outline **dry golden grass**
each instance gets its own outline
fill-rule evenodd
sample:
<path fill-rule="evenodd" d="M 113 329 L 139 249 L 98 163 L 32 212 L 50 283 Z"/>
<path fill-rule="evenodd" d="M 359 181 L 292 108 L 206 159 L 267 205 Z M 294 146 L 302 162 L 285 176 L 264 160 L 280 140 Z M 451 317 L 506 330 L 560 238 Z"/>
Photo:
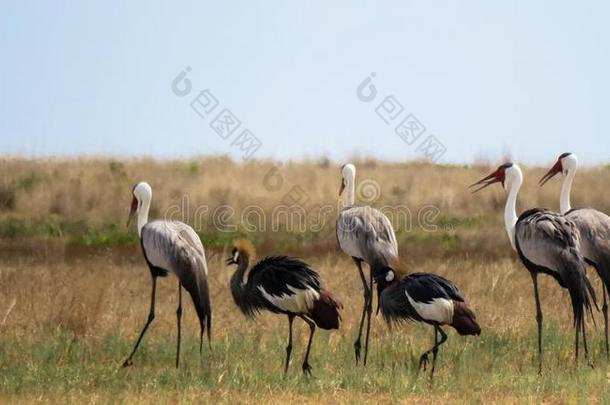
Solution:
<path fill-rule="evenodd" d="M 107 222 L 124 221 L 129 207 L 131 188 L 136 182 L 145 180 L 151 184 L 154 193 L 153 212 L 159 214 L 170 207 L 180 205 L 184 196 L 189 196 L 190 207 L 207 206 L 212 208 L 222 204 L 229 204 L 239 213 L 252 204 L 262 207 L 266 212 L 276 207 L 293 187 L 300 186 L 308 196 L 305 207 L 337 203 L 341 168 L 326 161 L 287 163 L 279 167 L 272 162 L 256 162 L 242 163 L 223 158 L 206 158 L 197 160 L 160 162 L 146 159 L 120 161 L 88 158 L 67 160 L 29 160 L 3 157 L 0 161 L 0 168 L 4 177 L 0 189 L 0 201 L 10 201 L 0 205 L 1 214 L 31 220 L 47 220 L 50 216 L 68 221 Z M 425 163 L 390 164 L 372 161 L 357 162 L 357 183 L 370 178 L 380 185 L 380 198 L 374 202 L 375 206 L 402 204 L 414 210 L 429 205 L 437 206 L 444 215 L 455 217 L 473 217 L 495 213 L 503 207 L 504 195 L 499 186 L 493 191 L 486 191 L 473 198 L 467 190 L 467 186 L 489 172 L 495 166 L 437 166 Z M 573 191 L 573 205 L 590 205 L 610 212 L 610 202 L 606 185 L 610 180 L 610 168 L 606 167 L 580 168 Z M 556 179 L 540 190 L 536 183 L 546 168 L 524 168 L 525 182 L 520 195 L 520 206 L 524 208 L 539 206 L 557 207 L 560 181 Z M 189 220 L 196 213 L 191 210 Z"/>
<path fill-rule="evenodd" d="M 341 331 L 317 333 L 311 359 L 318 385 L 308 384 L 300 375 L 300 363 L 306 339 L 305 325 L 296 322 L 297 341 L 289 380 L 282 386 L 281 370 L 286 336 L 286 319 L 265 312 L 254 321 L 247 321 L 233 304 L 228 285 L 231 270 L 224 266 L 222 252 L 215 252 L 209 260 L 214 322 L 212 355 L 204 350 L 201 367 L 197 348 L 198 328 L 195 313 L 187 301 L 183 331 L 182 373 L 174 370 L 176 278 L 163 279 L 158 287 L 157 316 L 131 369 L 124 372 L 120 367 L 147 316 L 151 277 L 143 261 L 130 256 L 123 260 L 104 255 L 71 259 L 62 263 L 23 259 L 3 266 L 0 272 L 0 316 L 5 319 L 0 328 L 3 368 L 26 380 L 4 378 L 5 389 L 27 403 L 38 398 L 50 403 L 60 398 L 81 402 L 113 402 L 117 397 L 130 402 L 146 402 L 155 397 L 165 402 L 214 400 L 219 402 L 276 403 L 288 398 L 309 402 L 364 402 L 368 399 L 388 403 L 402 400 L 432 402 L 483 400 L 500 403 L 547 400 L 553 402 L 561 398 L 602 400 L 610 382 L 599 329 L 589 328 L 590 346 L 597 370 L 574 364 L 570 312 L 567 294 L 548 278 L 542 278 L 541 289 L 545 319 L 545 377 L 535 375 L 534 311 L 530 278 L 517 261 L 505 260 L 489 263 L 466 260 L 429 260 L 416 270 L 439 273 L 457 282 L 477 315 L 484 333 L 479 337 L 460 337 L 451 330 L 448 343 L 440 352 L 435 385 L 432 389 L 415 372 L 417 356 L 431 344 L 431 330 L 415 324 L 389 330 L 380 316 L 374 318 L 370 362 L 367 369 L 354 367 L 352 346 L 362 301 L 360 283 L 350 260 L 332 254 L 308 259 L 321 274 L 329 289 L 339 295 L 345 306 Z M 589 385 L 577 387 L 570 384 L 577 375 Z M 162 378 L 170 378 L 171 385 L 165 386 Z M 77 377 L 80 369 L 87 370 L 82 377 Z"/>
<path fill-rule="evenodd" d="M 361 284 L 351 261 L 336 249 L 332 223 L 311 239 L 299 239 L 298 233 L 240 232 L 257 241 L 258 256 L 289 251 L 308 260 L 345 304 L 341 331 L 316 333 L 312 354 L 315 379 L 309 382 L 300 377 L 300 363 L 306 337 L 304 325 L 295 322 L 298 338 L 289 378 L 280 378 L 287 328 L 284 318 L 268 313 L 248 322 L 233 304 L 228 286 L 231 271 L 223 263 L 226 243 L 203 222 L 201 232 L 207 245 L 214 318 L 212 354 L 205 350 L 200 361 L 197 345 L 198 325 L 189 301 L 185 310 L 181 370 L 174 370 L 176 278 L 163 279 L 158 287 L 157 316 L 130 371 L 119 368 L 146 318 L 150 291 L 150 275 L 136 243 L 88 246 L 69 242 L 69 225 L 52 235 L 37 234 L 0 240 L 0 402 L 202 402 L 275 403 L 287 401 L 314 403 L 480 402 L 498 403 L 547 402 L 552 403 L 609 402 L 610 372 L 602 350 L 601 318 L 597 316 L 597 330 L 589 323 L 590 346 L 596 370 L 574 364 L 570 308 L 567 294 L 547 277 L 540 278 L 545 324 L 545 375 L 536 375 L 535 326 L 531 279 L 510 249 L 502 224 L 503 191 L 499 188 L 471 196 L 466 186 L 489 172 L 489 167 L 438 167 L 417 163 L 402 165 L 360 161 L 358 179 L 375 179 L 383 191 L 374 205 L 403 204 L 415 211 L 426 205 L 438 205 L 444 225 L 433 233 L 416 230 L 401 233 L 400 248 L 410 271 L 428 271 L 447 276 L 459 286 L 477 315 L 483 330 L 481 337 L 460 337 L 451 331 L 448 343 L 441 350 L 434 385 L 416 376 L 417 357 L 431 342 L 431 330 L 415 324 L 389 330 L 380 316 L 374 318 L 370 364 L 365 370 L 354 366 L 352 346 L 362 301 Z M 59 223 L 81 221 L 91 228 L 112 222 L 124 226 L 133 182 L 146 179 L 153 187 L 153 214 L 160 214 L 187 194 L 193 206 L 231 204 L 238 212 L 254 202 L 270 212 L 294 185 L 300 185 L 309 194 L 308 207 L 336 203 L 340 168 L 323 162 L 288 164 L 278 170 L 285 182 L 279 191 L 264 190 L 263 180 L 273 164 L 261 162 L 239 164 L 220 158 L 183 162 L 156 162 L 149 160 L 118 162 L 88 159 L 35 161 L 18 159 L 0 159 L 0 170 L 8 174 L 0 187 L 0 194 L 13 194 L 14 204 L 0 204 L 0 221 L 47 223 L 50 218 Z M 610 212 L 610 200 L 604 184 L 610 183 L 610 170 L 604 167 L 580 170 L 574 188 L 574 204 L 586 204 Z M 541 190 L 535 185 L 544 168 L 527 168 L 520 209 L 538 206 L 557 207 L 558 180 Z"/>

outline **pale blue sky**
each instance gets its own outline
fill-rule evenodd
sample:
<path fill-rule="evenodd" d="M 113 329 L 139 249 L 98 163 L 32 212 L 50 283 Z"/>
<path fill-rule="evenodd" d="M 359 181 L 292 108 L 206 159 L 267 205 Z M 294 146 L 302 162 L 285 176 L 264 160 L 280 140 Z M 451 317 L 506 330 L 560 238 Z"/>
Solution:
<path fill-rule="evenodd" d="M 247 1 L 235 2 L 140 2 L 104 1 L 92 6 L 91 2 L 3 1 L 0 14 L 0 152 L 7 154 L 46 155 L 102 154 L 174 158 L 223 153 L 239 158 L 239 151 L 209 128 L 210 116 L 202 120 L 188 105 L 199 90 L 209 89 L 223 106 L 232 111 L 264 144 L 255 156 L 281 159 L 326 156 L 338 161 L 357 154 L 403 161 L 421 156 L 375 114 L 375 104 L 391 94 L 426 126 L 425 136 L 433 134 L 448 148 L 442 162 L 470 162 L 481 157 L 495 161 L 508 152 L 519 162 L 549 163 L 562 151 L 576 152 L 585 165 L 610 161 L 610 124 L 608 120 L 610 85 L 610 9 L 607 2 L 574 2 L 406 1 Z M 171 82 L 184 67 L 191 66 L 192 94 L 181 99 L 171 91 Z M 356 86 L 373 71 L 379 98 L 368 104 L 356 98 Z"/>

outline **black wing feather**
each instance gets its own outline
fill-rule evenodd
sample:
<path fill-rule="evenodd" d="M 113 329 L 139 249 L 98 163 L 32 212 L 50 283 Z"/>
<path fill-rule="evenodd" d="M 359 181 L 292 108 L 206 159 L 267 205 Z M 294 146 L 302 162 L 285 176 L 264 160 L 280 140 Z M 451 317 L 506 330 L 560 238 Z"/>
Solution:
<path fill-rule="evenodd" d="M 261 286 L 270 294 L 277 296 L 294 293 L 288 289 L 288 286 L 298 289 L 303 289 L 312 288 L 319 292 L 321 287 L 320 276 L 310 268 L 308 264 L 298 259 L 284 256 L 275 256 L 273 257 L 268 257 L 258 262 L 251 270 L 249 274 L 247 283 L 254 288 Z"/>
<path fill-rule="evenodd" d="M 430 273 L 414 273 L 405 277 L 400 281 L 403 287 L 416 302 L 429 303 L 436 298 L 443 298 L 463 302 L 465 301 L 459 290 L 452 282 L 443 277 Z"/>

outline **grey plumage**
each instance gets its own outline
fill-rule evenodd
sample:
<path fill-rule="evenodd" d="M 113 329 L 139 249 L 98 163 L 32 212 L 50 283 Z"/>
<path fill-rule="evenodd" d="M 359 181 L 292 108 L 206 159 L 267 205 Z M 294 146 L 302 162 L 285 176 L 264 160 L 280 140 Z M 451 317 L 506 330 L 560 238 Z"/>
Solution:
<path fill-rule="evenodd" d="M 596 270 L 603 283 L 603 303 L 602 310 L 604 318 L 606 354 L 609 355 L 610 351 L 608 339 L 608 315 L 607 292 L 610 292 L 610 217 L 600 211 L 590 208 L 579 208 L 572 209 L 565 214 L 576 226 L 580 234 L 580 250 L 587 262 L 593 266 Z"/>
<path fill-rule="evenodd" d="M 591 364 L 589 360 L 584 319 L 585 310 L 592 312 L 591 302 L 595 303 L 595 295 L 591 285 L 585 274 L 585 260 L 579 250 L 579 232 L 574 223 L 564 216 L 544 209 L 530 209 L 517 217 L 516 210 L 517 196 L 523 181 L 523 175 L 521 169 L 513 163 L 507 163 L 500 166 L 493 173 L 474 183 L 470 187 L 475 188 L 473 192 L 477 192 L 495 183 L 500 183 L 509 192 L 504 212 L 505 226 L 512 246 L 517 252 L 522 262 L 529 272 L 532 278 L 536 308 L 536 319 L 538 330 L 538 371 L 542 373 L 542 331 L 543 317 L 537 279 L 539 273 L 545 273 L 555 278 L 558 283 L 569 291 L 573 311 L 575 331 L 575 358 L 578 359 L 579 335 L 582 333 L 585 358 Z"/>
<path fill-rule="evenodd" d="M 586 264 L 582 255 L 579 250 L 579 234 L 575 224 L 564 216 L 544 209 L 531 209 L 523 213 L 517 221 L 515 231 L 515 239 L 516 249 L 521 260 L 532 276 L 536 302 L 538 330 L 539 364 L 539 373 L 541 369 L 541 356 L 542 314 L 537 282 L 537 275 L 542 272 L 555 278 L 562 287 L 568 290 L 571 300 L 575 331 L 575 355 L 578 359 L 578 335 L 582 333 L 585 357 L 589 362 L 584 317 L 586 309 L 592 314 L 591 300 L 596 305 L 594 290 L 585 274 Z"/>
<path fill-rule="evenodd" d="M 520 256 L 530 271 L 532 267 L 538 272 L 547 274 L 555 278 L 561 286 L 569 290 L 573 305 L 575 326 L 579 327 L 584 313 L 584 309 L 592 310 L 591 301 L 595 302 L 595 293 L 585 273 L 586 265 L 584 258 L 579 250 L 580 235 L 575 223 L 566 217 L 548 210 L 540 209 L 533 209 L 525 212 L 520 216 L 515 227 L 517 250 Z"/>
<path fill-rule="evenodd" d="M 580 234 L 580 249 L 584 257 L 588 260 L 602 267 L 603 274 L 600 274 L 606 285 L 610 287 L 610 217 L 602 212 L 591 208 L 577 208 L 569 211 L 565 214 L 576 226 Z"/>
<path fill-rule="evenodd" d="M 545 175 L 540 179 L 539 184 L 543 185 L 560 172 L 564 177 L 560 195 L 560 208 L 562 213 L 576 225 L 580 234 L 580 250 L 588 264 L 592 265 L 596 270 L 603 283 L 603 304 L 602 308 L 604 320 L 606 354 L 610 357 L 610 349 L 608 329 L 608 306 L 606 293 L 610 291 L 610 217 L 603 213 L 592 208 L 585 208 L 571 209 L 570 196 L 572 185 L 578 166 L 578 159 L 576 155 L 570 152 L 561 154 L 555 163 Z"/>
<path fill-rule="evenodd" d="M 354 206 L 355 175 L 356 171 L 355 166 L 351 164 L 347 164 L 342 167 L 342 181 L 339 196 L 347 189 L 346 206 L 338 215 L 336 226 L 336 234 L 339 245 L 344 252 L 352 258 L 358 269 L 364 289 L 364 304 L 357 338 L 354 344 L 356 361 L 359 362 L 362 332 L 365 319 L 367 320 L 367 326 L 363 364 L 366 365 L 373 303 L 372 290 L 373 277 L 385 267 L 390 265 L 391 261 L 398 259 L 398 248 L 394 230 L 390 221 L 381 211 L 367 206 Z M 368 284 L 362 269 L 362 262 L 366 262 L 369 266 L 369 279 Z"/>
<path fill-rule="evenodd" d="M 207 328 L 208 341 L 211 341 L 211 309 L 207 277 L 207 266 L 203 244 L 194 230 L 184 223 L 175 221 L 156 221 L 148 222 L 148 217 L 152 195 L 152 189 L 145 181 L 135 185 L 132 191 L 133 196 L 128 224 L 137 213 L 137 222 L 142 250 L 152 276 L 152 289 L 149 314 L 146 322 L 129 356 L 122 365 L 127 366 L 132 365 L 132 359 L 143 337 L 155 316 L 156 286 L 157 278 L 166 276 L 170 273 L 174 273 L 178 279 L 177 336 L 176 361 L 176 368 L 179 364 L 180 353 L 182 305 L 182 288 L 186 289 L 191 297 L 199 319 L 200 327 L 200 354 L 202 350 L 204 332 Z"/>
<path fill-rule="evenodd" d="M 339 214 L 336 225 L 336 233 L 338 242 L 342 250 L 352 257 L 362 260 L 376 269 L 381 269 L 398 258 L 398 248 L 394 230 L 390 221 L 381 211 L 367 206 L 360 207 L 346 207 Z"/>
<path fill-rule="evenodd" d="M 207 277 L 208 271 L 204 248 L 198 236 L 191 227 L 181 222 L 173 221 L 151 221 L 142 228 L 141 242 L 144 254 L 147 260 L 161 276 L 165 276 L 168 272 L 174 273 L 179 279 L 181 284 L 190 294 L 199 319 L 201 336 L 207 328 L 207 338 L 211 340 L 211 310 Z"/>

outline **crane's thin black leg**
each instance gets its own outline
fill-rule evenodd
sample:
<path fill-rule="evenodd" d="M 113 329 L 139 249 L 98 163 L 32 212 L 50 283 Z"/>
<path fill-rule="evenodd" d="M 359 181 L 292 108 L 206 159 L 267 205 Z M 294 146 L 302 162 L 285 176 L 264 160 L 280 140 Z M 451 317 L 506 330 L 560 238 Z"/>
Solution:
<path fill-rule="evenodd" d="M 292 348 L 292 340 L 293 332 L 292 334 L 293 328 L 292 328 L 294 317 L 294 315 L 290 314 L 288 315 L 289 327 L 289 333 L 288 344 L 286 348 L 286 357 L 284 374 L 286 375 L 288 370 Z"/>
<path fill-rule="evenodd" d="M 132 358 L 136 351 L 144 335 L 155 316 L 155 307 L 156 285 L 156 276 L 152 275 L 152 289 L 150 309 L 147 321 L 137 340 L 135 345 L 131 353 L 128 357 L 123 364 L 123 367 L 132 366 Z"/>
<path fill-rule="evenodd" d="M 202 321 L 200 320 L 200 352 L 200 356 L 202 355 L 203 337 L 204 332 L 203 329 Z"/>
<path fill-rule="evenodd" d="M 360 358 L 361 346 L 361 339 L 363 327 L 367 309 L 368 302 L 371 296 L 371 292 L 368 287 L 364 273 L 362 269 L 362 263 L 360 259 L 353 258 L 354 261 L 359 271 L 364 291 L 364 301 L 362 313 L 360 322 L 358 335 L 357 339 L 354 344 L 356 363 L 358 363 Z"/>
<path fill-rule="evenodd" d="M 538 371 L 541 375 L 542 365 L 542 328 L 543 316 L 540 303 L 537 280 L 537 273 L 531 273 L 532 278 L 534 287 L 535 298 L 536 306 L 536 318 L 538 329 L 538 356 L 539 364 Z"/>
<path fill-rule="evenodd" d="M 608 302 L 606 298 L 606 291 L 608 290 L 608 286 L 604 284 L 602 291 L 604 298 L 604 304 L 602 307 L 602 311 L 604 314 L 604 331 L 606 335 L 606 358 L 610 360 L 610 348 L 608 345 Z"/>
<path fill-rule="evenodd" d="M 447 338 L 446 334 L 439 326 L 435 325 L 434 328 L 434 340 L 435 342 L 433 347 L 421 355 L 419 365 L 419 369 L 423 368 L 425 372 L 427 366 L 428 360 L 428 356 L 431 352 L 433 356 L 431 372 L 430 378 L 432 378 L 434 373 L 435 367 L 436 358 L 438 353 L 438 349 L 442 344 L 446 342 Z M 439 334 L 441 338 L 439 342 L 438 338 Z"/>
<path fill-rule="evenodd" d="M 590 360 L 588 350 L 586 335 L 586 329 L 584 317 L 582 318 L 581 325 L 583 338 L 584 354 L 586 360 L 588 365 L 592 368 L 595 368 Z"/>
<path fill-rule="evenodd" d="M 303 373 L 307 375 L 311 375 L 312 368 L 308 362 L 310 351 L 315 330 L 315 323 L 306 317 L 302 316 L 301 318 L 309 325 L 310 329 L 310 334 L 306 352 L 305 354 L 304 361 L 302 367 Z"/>
<path fill-rule="evenodd" d="M 578 362 L 579 346 L 579 336 L 581 328 L 581 324 L 580 320 L 577 320 L 575 324 L 575 362 Z"/>
<path fill-rule="evenodd" d="M 178 301 L 179 299 L 178 307 L 176 312 L 177 316 L 177 341 L 176 364 L 176 368 L 178 368 L 179 364 L 180 353 L 181 333 L 181 327 L 182 305 L 182 293 L 181 295 L 182 290 L 181 285 L 179 280 L 178 282 Z"/>
<path fill-rule="evenodd" d="M 369 339 L 371 326 L 371 319 L 373 303 L 373 298 L 372 293 L 369 294 L 368 304 L 366 308 L 367 314 L 367 327 L 365 341 L 365 349 L 364 354 L 363 365 L 366 366 L 368 354 Z M 373 275 L 371 269 L 370 273 L 369 288 L 370 293 L 373 289 Z"/>

